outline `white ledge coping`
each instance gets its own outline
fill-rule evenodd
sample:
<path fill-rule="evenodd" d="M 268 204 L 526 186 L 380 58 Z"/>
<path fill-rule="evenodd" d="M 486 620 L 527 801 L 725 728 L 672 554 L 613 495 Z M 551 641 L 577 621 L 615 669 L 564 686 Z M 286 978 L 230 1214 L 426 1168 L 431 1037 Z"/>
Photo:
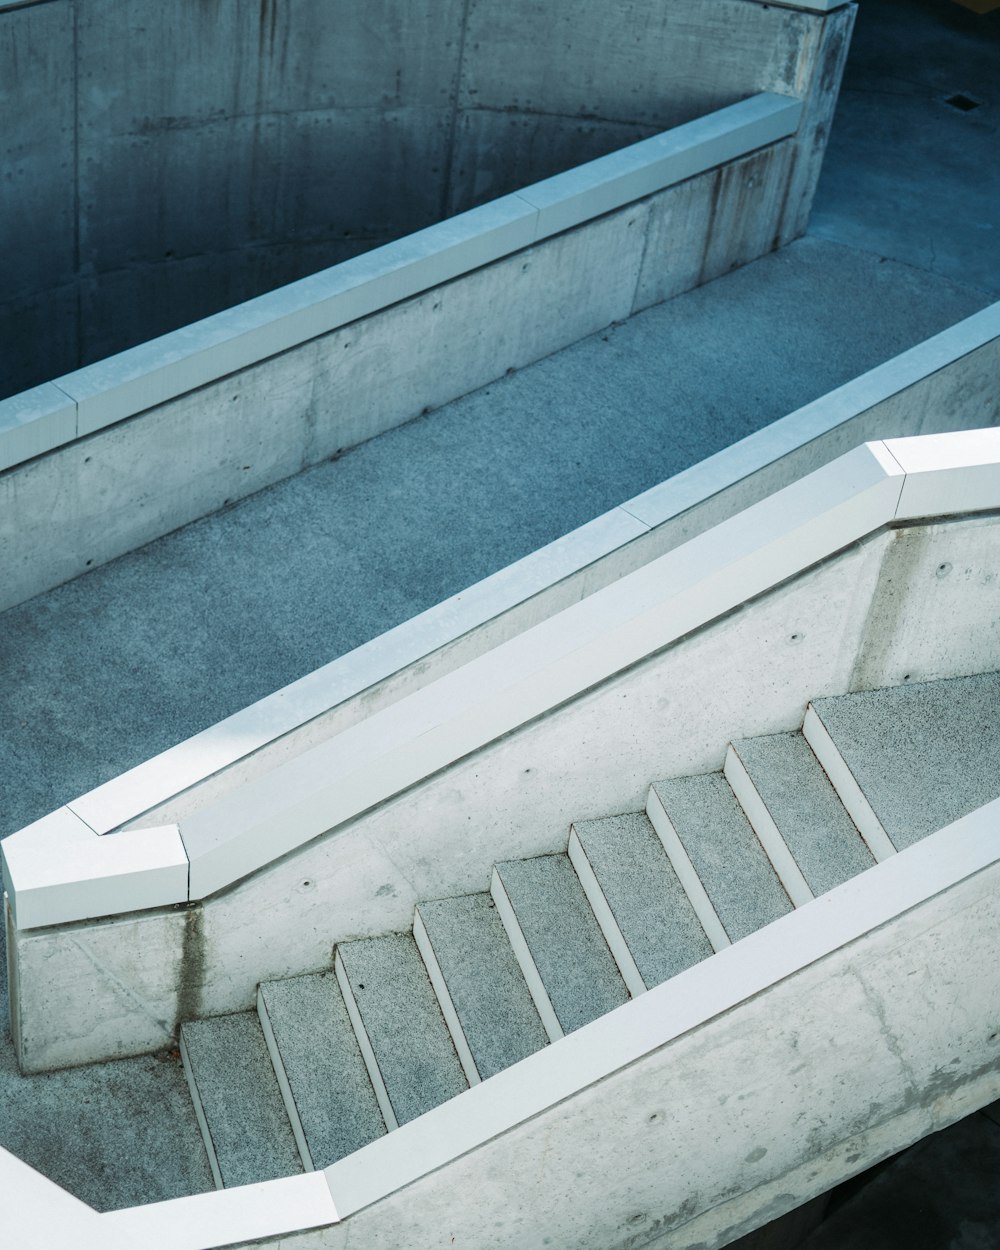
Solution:
<path fill-rule="evenodd" d="M 87 435 L 529 246 L 636 200 L 796 133 L 803 107 L 801 100 L 763 92 L 377 248 L 359 256 L 66 375 L 0 403 L 0 470 Z"/>
<path fill-rule="evenodd" d="M 99 834 L 108 833 L 414 664 L 665 523 L 672 520 L 975 351 L 1000 338 L 1000 306 L 998 302 L 647 491 L 263 699 L 71 801 L 70 809 Z"/>
<path fill-rule="evenodd" d="M 66 806 L 23 829 L 3 845 L 3 880 L 17 927 L 32 928 L 51 923 L 51 916 L 58 914 L 63 922 L 187 902 L 189 897 L 189 862 L 177 825 L 152 827 L 101 837 Z"/>
<path fill-rule="evenodd" d="M 988 804 L 631 1001 L 320 1172 L 103 1214 L 99 1214 L 0 1148 L 0 1192 L 18 1194 L 18 1201 L 6 1204 L 5 1231 L 14 1233 L 19 1250 L 48 1250 L 52 1245 L 72 1244 L 84 1250 L 207 1250 L 336 1223 L 548 1110 L 829 955 L 999 862 L 1000 798 Z"/>
<path fill-rule="evenodd" d="M 178 833 L 189 865 L 187 896 L 192 901 L 208 896 L 388 799 L 570 699 L 889 523 L 925 516 L 959 515 L 1000 505 L 1000 428 L 891 440 L 865 444 L 481 656 L 184 818 Z M 99 859 L 107 847 L 138 847 L 151 831 L 137 830 L 100 838 L 71 810 L 65 809 L 3 840 L 4 880 L 19 929 L 112 914 L 144 905 L 126 883 L 133 872 L 152 890 L 175 891 L 182 873 L 174 825 L 159 831 L 112 876 L 105 873 Z"/>

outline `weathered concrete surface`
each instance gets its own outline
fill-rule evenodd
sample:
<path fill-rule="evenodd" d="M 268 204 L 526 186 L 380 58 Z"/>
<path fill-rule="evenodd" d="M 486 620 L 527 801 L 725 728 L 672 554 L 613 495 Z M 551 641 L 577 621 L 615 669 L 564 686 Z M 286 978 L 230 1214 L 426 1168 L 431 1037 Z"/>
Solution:
<path fill-rule="evenodd" d="M 864 646 L 858 655 L 849 689 L 865 689 L 983 671 L 1000 666 L 1000 581 L 996 574 L 996 535 L 994 519 L 986 517 L 961 521 L 957 527 L 929 525 L 895 531 L 874 604 Z"/>
<path fill-rule="evenodd" d="M 929 1137 L 877 1170 L 865 1184 L 863 1178 L 832 1193 L 827 1221 L 809 1237 L 796 1244 L 797 1250 L 835 1250 L 864 1245 L 865 1250 L 987 1250 L 1000 1243 L 1000 1212 L 996 1200 L 996 1178 L 1000 1169 L 1000 1113 L 995 1105 Z"/>
<path fill-rule="evenodd" d="M 483 890 L 495 861 L 561 851 L 571 821 L 641 807 L 650 779 L 666 771 L 677 777 L 721 766 L 727 739 L 797 729 L 807 700 L 844 692 L 873 627 L 871 607 L 890 534 L 882 534 L 574 702 L 557 716 L 527 726 L 341 829 L 336 837 L 317 841 L 187 914 L 186 926 L 174 925 L 156 958 L 157 1011 L 137 1013 L 122 982 L 140 992 L 143 978 L 112 961 L 113 976 L 99 979 L 100 991 L 74 996 L 73 947 L 58 964 L 68 979 L 56 992 L 30 975 L 19 979 L 24 1018 L 33 1022 L 26 1066 L 77 1062 L 102 1054 L 108 1020 L 116 1020 L 114 1044 L 146 1049 L 180 1016 L 249 1007 L 257 981 L 325 967 L 331 942 L 355 935 L 405 928 L 419 899 Z M 977 620 L 994 603 L 995 587 L 988 579 L 951 579 L 949 607 L 930 616 L 925 630 L 951 633 L 955 618 Z M 95 942 L 128 945 L 129 926 L 152 924 L 151 917 L 94 925 Z M 24 936 L 26 959 L 42 959 L 51 947 L 79 934 Z M 988 546 L 991 532 L 986 521 L 955 522 L 952 538 L 959 549 L 969 528 Z M 77 1036 L 65 1037 L 64 995 L 72 994 Z M 978 657 L 984 668 L 1000 667 L 1000 659 L 983 636 Z M 746 654 L 758 660 L 748 673 Z"/>
<path fill-rule="evenodd" d="M 508 505 L 494 486 L 474 510 L 449 509 L 447 519 L 431 529 L 455 539 L 475 524 L 475 541 L 457 543 L 459 558 L 473 561 L 465 571 L 422 531 L 417 539 L 431 554 L 418 569 L 403 542 L 409 535 L 385 530 L 385 517 L 352 529 L 379 483 L 407 476 L 389 466 L 368 466 L 364 482 L 319 492 L 320 473 L 299 480 L 295 492 L 309 484 L 313 501 L 301 530 L 284 529 L 295 509 L 290 499 L 268 492 L 254 518 L 238 509 L 126 562 L 113 583 L 107 570 L 3 619 L 5 727 L 3 750 L 4 814 L 11 829 L 294 677 L 420 606 L 479 575 L 478 569 L 513 558 L 485 523 L 492 500 L 531 544 L 526 508 Z M 914 135 L 932 135 L 917 115 L 930 104 L 916 91 L 893 97 L 891 127 L 886 123 L 885 94 L 847 91 L 841 98 L 841 117 L 858 104 L 868 115 L 829 150 L 819 206 L 836 198 L 841 223 L 868 220 L 855 245 L 923 268 L 891 306 L 889 275 L 906 271 L 889 261 L 878 269 L 888 280 L 857 284 L 838 319 L 836 273 L 810 303 L 805 281 L 800 303 L 779 304 L 780 319 L 749 323 L 761 304 L 732 295 L 751 270 L 708 289 L 727 293 L 714 309 L 685 297 L 683 320 L 672 324 L 680 363 L 648 339 L 648 356 L 635 358 L 694 439 L 694 395 L 705 393 L 711 406 L 704 447 L 726 434 L 725 415 L 760 408 L 762 421 L 779 415 L 878 359 L 872 352 L 899 350 L 878 339 L 886 331 L 899 336 L 904 313 L 922 320 L 912 326 L 912 342 L 977 307 L 975 294 L 932 281 L 927 272 L 946 275 L 953 248 L 972 257 L 971 284 L 997 256 L 995 236 L 955 207 L 986 193 L 996 137 L 979 123 L 945 133 L 943 155 L 911 161 L 905 175 L 924 179 L 911 213 L 894 213 L 896 182 L 880 178 L 901 125 Z M 25 1083 L 5 1060 L 3 1091 L 5 1142 L 16 1130 L 24 1158 L 60 1161 L 59 1177 L 72 1185 L 72 1168 L 91 1201 L 107 1205 L 169 1195 L 170 1162 L 190 1159 L 197 1145 L 171 1144 L 157 1131 L 165 1153 L 158 1157 L 145 1142 L 116 1156 L 118 1132 L 134 1130 L 145 1098 L 141 1081 L 119 1099 L 120 1122 L 69 1080 L 85 1078 L 79 1070 Z M 952 22 L 935 31 L 933 56 L 912 55 L 907 38 L 918 14 L 935 22 L 963 15 L 956 5 L 907 6 L 905 23 L 897 4 L 865 0 L 853 47 L 877 49 L 884 73 L 901 83 L 928 66 L 963 88 L 969 45 L 952 39 Z M 292 559 L 301 549 L 315 554 L 314 537 L 336 533 L 344 560 L 337 570 L 324 561 L 323 585 L 339 580 L 347 589 L 333 611 L 323 608 L 317 581 L 292 613 L 292 586 L 301 582 Z M 953 405 L 954 397 L 927 386 L 880 410 L 861 438 L 885 434 L 885 420 L 918 403 L 924 420 Z M 501 384 L 507 421 L 523 416 L 538 424 L 522 374 Z M 688 373 L 686 341 L 705 344 L 709 324 L 724 326 L 725 359 L 710 366 L 697 354 Z M 975 425 L 994 392 L 991 364 L 964 403 L 976 404 Z M 351 587 L 359 571 L 351 554 L 365 544 L 379 572 Z M 591 468 L 581 475 L 572 456 L 576 508 L 599 475 Z M 287 563 L 251 559 L 273 533 Z M 625 476 L 619 503 L 654 454 L 648 447 Z M 252 567 L 259 592 L 239 586 L 225 571 Z M 603 462 L 620 447 L 636 446 L 632 436 L 598 441 Z M 33 311 L 45 333 L 39 351 L 48 352 L 53 332 L 48 309 Z M 417 500 L 404 508 L 413 530 L 432 513 Z M 896 17 L 891 38 L 866 19 L 877 11 Z M 584 412 L 587 385 L 570 390 L 570 410 Z M 729 331 L 743 322 L 748 350 L 738 352 Z M 540 394 L 547 407 L 563 392 L 555 378 Z M 627 327 L 611 331 L 610 342 L 623 352 Z M 824 345 L 842 344 L 843 359 L 824 359 Z M 465 490 L 482 477 L 472 468 L 459 476 Z M 218 563 L 198 573 L 200 556 L 215 552 Z M 398 443 L 401 465 L 415 452 L 412 442 Z M 134 1167 L 146 1166 L 151 1186 L 135 1182 Z M 260 580 L 267 567 L 275 579 L 267 596 Z M 602 401 L 629 390 L 616 380 Z M 609 428 L 625 429 L 627 404 Z M 936 223 L 921 234 L 925 205 Z M 810 324 L 816 330 L 817 351 L 807 351 Z M 486 460 L 508 445 L 498 436 Z M 446 499 L 445 485 L 434 484 L 430 493 Z M 201 1163 L 203 1189 L 210 1186 L 207 1164 Z M 670 391 L 673 367 L 679 371 L 678 391 Z M 546 495 L 531 478 L 528 495 Z M 991 22 L 969 17 L 985 33 Z M 819 368 L 814 391 L 807 371 Z M 756 358 L 767 368 L 747 373 Z M 217 605 L 238 604 L 230 616 Z"/>
<path fill-rule="evenodd" d="M 551 174 L 763 89 L 798 95 L 814 77 L 815 30 L 845 25 L 845 14 L 807 14 L 736 0 L 703 0 L 530 3 L 383 0 L 362 9 L 344 2 L 232 4 L 222 10 L 190 0 L 167 12 L 152 0 L 56 0 L 0 13 L 0 77 L 4 117 L 15 119 L 1 150 L 18 174 L 0 212 L 0 235 L 20 242 L 5 251 L 0 272 L 4 339 L 15 347 L 2 361 L 4 394 L 19 390 L 397 237 L 516 185 Z"/>
<path fill-rule="evenodd" d="M 9 990 L 13 1008 L 14 1043 L 22 1072 L 38 1072 L 80 1063 L 81 1047 L 110 1058 L 172 1048 L 176 1034 L 175 1023 L 194 1014 L 186 1009 L 185 979 L 198 978 L 198 914 L 191 911 L 170 910 L 133 916 L 98 928 L 48 930 L 48 939 L 33 940 L 22 932 L 16 939 L 17 960 Z M 62 1017 L 62 1027 L 44 1039 L 33 1023 L 54 1014 Z M 92 980 L 101 987 L 87 1010 L 81 987 Z M 67 1003 L 76 1001 L 81 1010 L 65 1010 Z M 188 972 L 180 974 L 186 960 Z"/>
<path fill-rule="evenodd" d="M 211 1190 L 212 1179 L 193 1112 L 178 1053 L 172 1044 L 151 1055 L 25 1078 L 19 1072 L 8 1025 L 6 976 L 0 976 L 0 1145 L 100 1211 Z M 9 1233 L 8 1211 L 21 1195 L 5 1193 L 0 1198 L 0 1228 Z M 0 925 L 0 971 L 4 968 L 5 933 Z"/>

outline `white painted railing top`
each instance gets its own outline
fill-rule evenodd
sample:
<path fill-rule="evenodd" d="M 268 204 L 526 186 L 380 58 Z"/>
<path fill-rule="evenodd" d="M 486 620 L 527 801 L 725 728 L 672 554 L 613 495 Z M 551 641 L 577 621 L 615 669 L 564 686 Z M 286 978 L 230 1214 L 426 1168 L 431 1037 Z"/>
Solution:
<path fill-rule="evenodd" d="M 208 1250 L 337 1223 L 592 1086 L 829 955 L 991 867 L 1000 859 L 996 838 L 1000 800 L 995 800 L 586 1026 L 321 1171 L 102 1214 L 95 1212 L 0 1148 L 0 1191 L 19 1195 L 5 1206 L 5 1231 L 20 1250 L 46 1250 L 55 1245 L 71 1244 L 83 1250 Z"/>
<path fill-rule="evenodd" d="M 889 523 L 929 516 L 958 515 L 1000 507 L 1000 428 L 867 443 L 542 623 L 192 814 L 182 825 L 101 835 L 70 805 L 3 840 L 3 879 L 18 928 L 26 929 L 201 899 L 351 819 L 556 707 L 650 654 Z"/>
<path fill-rule="evenodd" d="M 761 93 L 404 237 L 332 267 L 0 402 L 0 471 L 169 400 L 648 195 L 796 133 L 803 102 L 771 93 Z"/>

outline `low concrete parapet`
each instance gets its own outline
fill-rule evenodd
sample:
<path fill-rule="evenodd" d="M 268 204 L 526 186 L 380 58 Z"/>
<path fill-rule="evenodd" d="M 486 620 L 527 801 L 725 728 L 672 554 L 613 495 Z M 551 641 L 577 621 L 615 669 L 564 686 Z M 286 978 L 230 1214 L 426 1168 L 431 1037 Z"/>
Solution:
<path fill-rule="evenodd" d="M 243 1241 L 278 1247 L 292 1232 L 308 1250 L 339 1250 L 359 1238 L 372 1247 L 440 1245 L 442 1227 L 461 1244 L 513 1247 L 535 1242 L 598 1249 L 635 1245 L 634 1237 L 675 1250 L 721 1246 L 1000 1096 L 996 1062 L 998 967 L 984 935 L 999 923 L 998 799 L 568 1036 L 320 1172 L 100 1215 L 0 1150 L 0 1183 L 21 1195 L 6 1219 L 22 1250 L 41 1250 L 64 1240 L 88 1249 L 212 1250 Z"/>
<path fill-rule="evenodd" d="M 661 768 L 665 750 L 679 774 L 722 766 L 704 742 L 786 729 L 799 720 L 805 699 L 855 688 L 859 672 L 875 685 L 995 667 L 995 592 L 983 578 L 936 579 L 933 603 L 922 578 L 901 595 L 895 566 L 932 569 L 957 558 L 973 567 L 996 545 L 992 510 L 1000 501 L 1000 429 L 884 441 L 858 449 L 450 674 L 201 808 L 178 824 L 188 870 L 186 911 L 129 893 L 123 913 L 119 876 L 102 874 L 99 852 L 150 837 L 149 882 L 175 889 L 184 874 L 172 828 L 89 837 L 94 854 L 78 888 L 59 874 L 58 815 L 41 839 L 24 830 L 3 842 L 5 885 L 13 907 L 9 949 L 15 1041 L 24 1070 L 40 1070 L 161 1047 L 182 1018 L 241 1009 L 251 1004 L 257 981 L 323 967 L 333 940 L 403 927 L 420 896 L 473 892 L 495 861 L 543 853 L 573 818 L 641 807 L 640 791 Z M 66 863 L 85 853 L 87 822 L 77 815 Z M 966 644 L 944 650 L 957 612 L 968 626 Z M 707 647 L 720 690 L 709 697 L 701 679 Z M 953 520 L 915 527 L 909 523 L 926 516 Z M 880 651 L 872 650 L 871 621 L 876 621 Z"/>
<path fill-rule="evenodd" d="M 797 236 L 804 220 L 798 211 L 813 182 L 792 193 L 789 180 L 815 174 L 819 156 L 812 131 L 821 101 L 762 93 L 523 189 L 0 403 L 0 611 L 206 514 L 530 363 L 630 314 L 748 261 Z"/>

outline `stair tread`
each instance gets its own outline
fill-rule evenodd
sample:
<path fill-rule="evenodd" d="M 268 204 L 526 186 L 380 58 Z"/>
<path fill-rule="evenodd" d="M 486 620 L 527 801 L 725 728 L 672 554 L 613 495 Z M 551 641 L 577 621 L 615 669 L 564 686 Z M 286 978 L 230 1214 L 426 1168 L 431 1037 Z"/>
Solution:
<path fill-rule="evenodd" d="M 314 1166 L 322 1169 L 387 1132 L 335 975 L 330 971 L 261 984 L 260 991 Z"/>
<path fill-rule="evenodd" d="M 642 811 L 575 823 L 573 827 L 646 986 L 657 985 L 712 954 L 712 947 L 648 817 Z"/>
<path fill-rule="evenodd" d="M 406 1123 L 466 1089 L 468 1085 L 423 962 L 411 935 L 391 934 L 339 944 L 337 950 L 352 990 L 398 1123 Z"/>
<path fill-rule="evenodd" d="M 801 732 L 746 738 L 732 744 L 813 893 L 818 896 L 874 865 L 874 859 Z"/>
<path fill-rule="evenodd" d="M 653 786 L 708 895 L 730 940 L 735 942 L 792 910 L 792 905 L 758 839 L 721 772 L 655 782 Z"/>
<path fill-rule="evenodd" d="M 418 909 L 482 1080 L 489 1077 L 542 1048 L 548 1040 L 502 923 L 488 892 L 420 904 Z"/>
<path fill-rule="evenodd" d="M 1000 795 L 1000 673 L 995 672 L 818 698 L 812 704 L 893 844 L 901 850 Z"/>
<path fill-rule="evenodd" d="M 566 853 L 496 864 L 496 870 L 506 891 L 561 1028 L 568 1034 L 629 1000 L 629 993 Z"/>
<path fill-rule="evenodd" d="M 213 1143 L 224 1186 L 229 1187 L 265 1181 L 302 1172 L 302 1166 L 257 1015 L 253 1011 L 189 1022 L 182 1026 L 182 1038 Z"/>

